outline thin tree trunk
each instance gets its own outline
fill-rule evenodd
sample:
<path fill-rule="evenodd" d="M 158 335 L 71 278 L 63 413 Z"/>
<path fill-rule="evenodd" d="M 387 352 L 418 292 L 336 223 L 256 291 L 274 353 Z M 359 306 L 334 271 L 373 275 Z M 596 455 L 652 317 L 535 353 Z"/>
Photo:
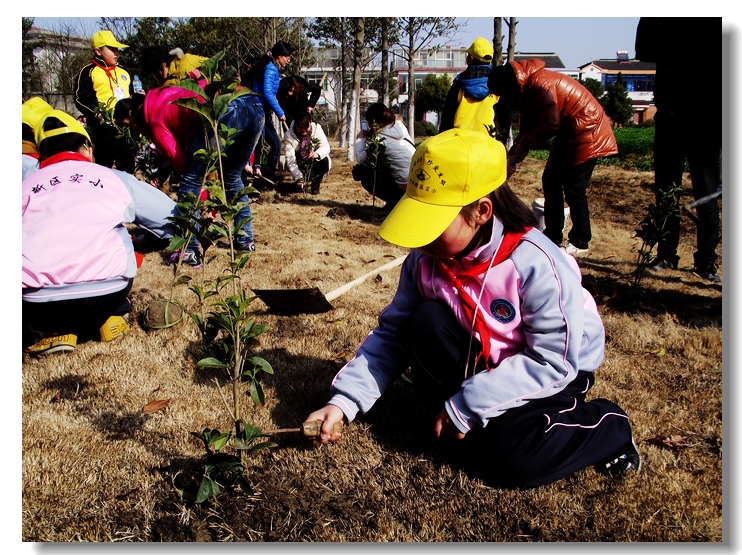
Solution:
<path fill-rule="evenodd" d="M 494 31 L 493 40 L 494 54 L 493 67 L 503 65 L 502 46 L 503 37 L 502 32 L 502 17 L 494 17 Z"/>
<path fill-rule="evenodd" d="M 341 71 L 340 96 L 339 117 L 338 121 L 339 125 L 339 147 L 344 148 L 347 144 L 347 106 L 345 90 L 346 76 L 346 17 L 341 18 Z"/>
<path fill-rule="evenodd" d="M 515 17 L 511 17 L 509 24 L 509 34 L 507 54 L 507 58 L 508 62 L 512 62 L 514 59 L 514 52 L 516 41 L 516 28 L 517 22 Z"/>
<path fill-rule="evenodd" d="M 414 62 L 414 42 L 415 38 L 414 31 L 414 18 L 410 17 L 408 23 L 408 36 L 409 40 L 408 47 L 409 49 L 408 64 L 408 131 L 413 141 L 415 138 L 414 128 L 415 118 L 415 110 L 414 103 L 415 89 L 414 85 L 415 81 Z"/>
<path fill-rule="evenodd" d="M 355 18 L 355 36 L 353 52 L 354 56 L 353 90 L 349 112 L 349 121 L 347 139 L 348 143 L 347 152 L 347 159 L 350 161 L 355 161 L 355 138 L 358 133 L 358 116 L 360 101 L 362 58 L 364 38 L 364 17 Z"/>
<path fill-rule="evenodd" d="M 388 51 L 388 33 L 389 17 L 382 17 L 381 22 L 382 28 L 381 57 L 382 71 L 381 69 L 382 91 L 382 103 L 389 108 L 389 74 Z"/>

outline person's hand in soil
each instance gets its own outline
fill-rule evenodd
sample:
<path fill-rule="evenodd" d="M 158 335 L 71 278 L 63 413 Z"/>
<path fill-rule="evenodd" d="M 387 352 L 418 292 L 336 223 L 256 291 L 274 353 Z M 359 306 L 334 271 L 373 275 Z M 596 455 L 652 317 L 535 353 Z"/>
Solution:
<path fill-rule="evenodd" d="M 312 438 L 324 444 L 330 442 L 336 442 L 340 440 L 342 434 L 339 432 L 331 432 L 334 425 L 339 422 L 345 422 L 345 416 L 341 409 L 334 405 L 328 405 L 310 414 L 305 420 L 308 422 L 318 420 L 322 421 L 321 435 L 317 438 Z"/>
<path fill-rule="evenodd" d="M 435 419 L 434 424 L 434 433 L 436 437 L 440 437 L 444 436 L 460 440 L 466 436 L 458 430 L 451 420 L 447 412 L 444 408 Z"/>

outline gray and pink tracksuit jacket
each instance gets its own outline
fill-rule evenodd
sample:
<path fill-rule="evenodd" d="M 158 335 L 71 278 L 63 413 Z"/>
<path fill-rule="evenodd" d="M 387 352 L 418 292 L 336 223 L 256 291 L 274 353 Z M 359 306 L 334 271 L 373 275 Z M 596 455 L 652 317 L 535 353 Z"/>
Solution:
<path fill-rule="evenodd" d="M 526 233 L 510 256 L 478 277 L 463 280 L 465 289 L 476 302 L 491 330 L 490 355 L 492 369 L 465 376 L 462 369 L 461 389 L 444 404 L 452 423 L 464 434 L 476 426 L 484 427 L 489 420 L 528 401 L 555 395 L 575 378 L 579 371 L 595 371 L 603 361 L 605 333 L 594 299 L 581 285 L 581 274 L 575 259 L 560 249 L 535 228 Z M 408 366 L 396 338 L 397 329 L 419 303 L 437 299 L 447 303 L 464 329 L 472 330 L 472 324 L 464 315 L 456 288 L 438 272 L 434 258 L 413 248 L 403 265 L 397 291 L 391 303 L 380 314 L 378 326 L 370 332 L 350 362 L 337 374 L 332 383 L 330 404 L 339 407 L 351 422 L 359 412 L 366 413 L 384 391 Z M 493 256 L 503 236 L 502 224 L 495 218 L 491 240 L 454 265 L 453 272 L 478 264 Z"/>
<path fill-rule="evenodd" d="M 131 237 L 125 225 L 132 222 L 161 238 L 171 238 L 176 231 L 166 218 L 175 215 L 175 203 L 164 193 L 123 171 L 113 170 L 88 161 L 78 154 L 65 152 L 43 161 L 40 168 L 25 179 L 22 184 L 22 299 L 31 302 L 46 302 L 106 295 L 123 289 L 136 274 L 137 266 Z"/>

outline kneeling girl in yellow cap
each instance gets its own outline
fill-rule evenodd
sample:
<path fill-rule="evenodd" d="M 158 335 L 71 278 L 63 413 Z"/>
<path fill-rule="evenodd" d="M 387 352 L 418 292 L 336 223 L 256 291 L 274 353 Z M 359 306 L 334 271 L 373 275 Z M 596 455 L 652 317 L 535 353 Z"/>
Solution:
<path fill-rule="evenodd" d="M 429 412 L 431 434 L 472 442 L 487 455 L 481 462 L 504 482 L 524 487 L 549 483 L 593 465 L 606 475 L 620 475 L 641 466 L 626 413 L 616 403 L 603 399 L 585 400 L 604 355 L 605 332 L 593 297 L 581 285 L 581 273 L 575 260 L 538 231 L 533 214 L 506 184 L 506 154 L 503 145 L 486 134 L 466 129 L 451 129 L 422 142 L 411 161 L 407 191 L 380 227 L 379 235 L 391 243 L 412 249 L 403 266 L 396 294 L 352 359 L 333 379 L 329 404 L 309 415 L 307 420 L 323 420 L 320 442 L 337 441 L 341 434 L 331 430 L 338 421 L 349 422 L 370 409 L 389 384 L 409 368 L 423 407 Z"/>

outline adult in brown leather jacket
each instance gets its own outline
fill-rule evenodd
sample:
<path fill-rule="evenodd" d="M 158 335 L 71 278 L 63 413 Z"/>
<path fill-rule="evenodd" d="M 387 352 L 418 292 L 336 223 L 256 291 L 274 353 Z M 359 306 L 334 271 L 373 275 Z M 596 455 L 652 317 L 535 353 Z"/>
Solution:
<path fill-rule="evenodd" d="M 513 110 L 519 112 L 521 116 L 519 132 L 508 154 L 508 177 L 514 172 L 517 164 L 523 160 L 531 149 L 545 148 L 547 141 L 553 138 L 550 153 L 542 178 L 545 203 L 544 207 L 545 235 L 558 245 L 562 245 L 564 222 L 564 201 L 569 207 L 573 224 L 568 237 L 567 252 L 576 256 L 586 255 L 591 235 L 589 212 L 586 191 L 597 159 L 617 154 L 618 150 L 609 119 L 595 97 L 575 79 L 560 73 L 544 69 L 545 63 L 539 59 L 529 59 L 493 68 L 488 81 L 489 89 Z"/>

